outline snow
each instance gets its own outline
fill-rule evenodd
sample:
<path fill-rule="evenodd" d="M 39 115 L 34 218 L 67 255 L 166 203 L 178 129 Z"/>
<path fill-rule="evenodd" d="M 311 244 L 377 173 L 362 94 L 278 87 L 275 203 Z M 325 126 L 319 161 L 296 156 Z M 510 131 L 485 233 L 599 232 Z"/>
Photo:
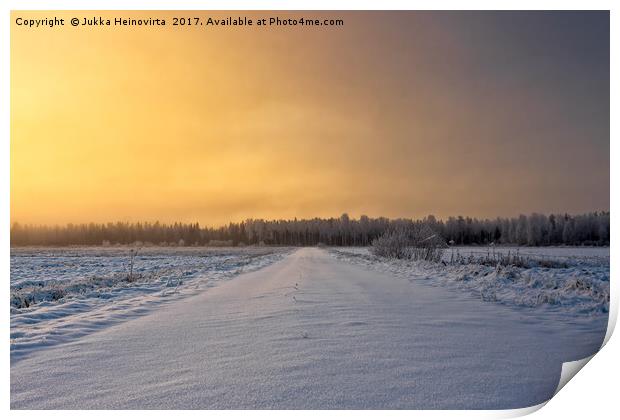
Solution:
<path fill-rule="evenodd" d="M 563 362 L 584 358 L 599 349 L 606 331 L 607 315 L 599 312 L 559 311 L 548 305 L 532 307 L 492 303 L 457 288 L 394 273 L 384 263 L 367 263 L 359 256 L 338 255 L 338 251 L 313 248 L 301 248 L 265 268 L 221 282 L 197 294 L 162 305 L 143 316 L 118 323 L 76 339 L 11 360 L 11 408 L 186 409 L 267 408 L 278 409 L 391 409 L 504 409 L 530 406 L 549 400 L 557 386 Z"/>
<path fill-rule="evenodd" d="M 444 259 L 449 260 L 453 252 L 464 256 L 475 255 L 487 255 L 495 253 L 505 255 L 509 253 L 543 259 L 547 258 L 559 261 L 578 262 L 605 263 L 609 264 L 610 247 L 572 247 L 568 246 L 556 247 L 527 247 L 505 246 L 455 246 L 446 251 L 444 255 Z"/>
<path fill-rule="evenodd" d="M 573 247 L 567 246 L 555 247 L 551 246 L 547 247 L 528 247 L 506 246 L 453 246 L 446 250 L 444 254 L 444 260 L 449 261 L 452 253 L 464 256 L 477 255 L 483 256 L 494 253 L 506 255 L 510 252 L 513 255 L 518 254 L 541 258 L 553 258 L 560 261 L 571 260 L 580 261 L 589 260 L 593 262 L 601 262 L 609 264 L 610 247 Z M 370 254 L 370 247 L 343 247 L 342 249 L 350 253 L 363 254 Z"/>
<path fill-rule="evenodd" d="M 43 347 L 65 342 L 139 315 L 147 313 L 160 305 L 197 293 L 241 273 L 259 269 L 280 259 L 291 250 L 284 248 L 260 248 L 256 247 L 217 249 L 195 248 L 145 248 L 140 250 L 134 261 L 134 281 L 127 280 L 131 248 L 95 248 L 15 248 L 11 250 L 11 359 L 17 359 Z"/>
<path fill-rule="evenodd" d="M 453 287 L 471 294 L 485 301 L 490 301 L 508 305 L 534 308 L 544 306 L 546 311 L 553 311 L 573 317 L 584 315 L 580 319 L 601 315 L 605 316 L 609 312 L 610 272 L 608 248 L 595 252 L 586 249 L 572 248 L 557 248 L 501 249 L 494 252 L 506 254 L 508 250 L 531 257 L 532 267 L 497 266 L 475 263 L 477 256 L 486 257 L 490 251 L 482 247 L 465 249 L 447 250 L 443 257 L 444 263 L 421 262 L 383 258 L 373 255 L 368 248 L 342 248 L 329 250 L 335 257 L 342 260 L 381 270 L 417 282 L 425 282 L 432 285 Z M 542 260 L 562 263 L 560 268 L 550 268 L 538 266 L 536 262 Z M 458 254 L 465 257 L 465 262 L 472 255 L 471 263 L 448 264 Z"/>

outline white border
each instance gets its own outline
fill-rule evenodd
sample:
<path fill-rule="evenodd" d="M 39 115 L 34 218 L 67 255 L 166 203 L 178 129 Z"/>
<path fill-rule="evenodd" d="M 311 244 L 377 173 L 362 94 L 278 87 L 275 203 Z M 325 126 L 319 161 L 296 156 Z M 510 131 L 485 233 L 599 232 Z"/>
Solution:
<path fill-rule="evenodd" d="M 11 0 L 3 2 L 0 8 L 3 12 L 0 21 L 0 74 L 2 97 L 2 115 L 0 119 L 2 176 L 0 180 L 1 196 L 6 198 L 0 204 L 2 220 L 0 239 L 4 254 L 0 261 L 0 267 L 4 280 L 0 301 L 8 302 L 9 267 L 10 195 L 10 143 L 9 139 L 10 115 L 10 78 L 9 71 L 10 49 L 10 10 L 271 10 L 483 10 L 545 10 L 549 9 L 580 10 L 611 10 L 611 75 L 619 74 L 617 40 L 620 39 L 617 2 L 592 0 L 588 1 L 531 0 L 494 2 L 477 0 L 465 1 L 447 0 L 442 2 L 385 0 L 378 2 L 363 0 L 358 1 L 318 0 L 313 1 L 237 0 L 192 1 L 146 0 L 95 0 L 87 2 L 75 0 L 52 1 L 30 0 L 20 1 Z M 579 374 L 579 379 L 571 382 L 549 402 L 549 407 L 534 414 L 538 418 L 560 417 L 567 418 L 602 417 L 618 411 L 617 397 L 614 391 L 617 385 L 619 344 L 617 337 L 605 346 L 605 351 L 598 355 Z M 377 417 L 406 418 L 413 416 L 425 418 L 501 418 L 525 415 L 546 404 L 527 409 L 498 411 L 340 411 L 319 413 L 332 418 L 340 417 L 359 418 Z M 184 417 L 195 418 L 210 416 L 227 419 L 250 415 L 257 418 L 282 419 L 293 415 L 301 419 L 314 418 L 318 413 L 311 411 L 290 412 L 258 411 L 189 411 L 181 413 Z M 8 309 L 1 327 L 6 346 L 1 347 L 4 379 L 2 389 L 4 411 L 9 411 L 10 371 L 8 338 L 9 334 Z M 612 75 L 611 84 L 611 121 L 610 162 L 618 162 L 617 129 L 618 114 L 617 109 L 618 85 Z M 88 411 L 87 416 L 91 418 L 107 418 L 112 416 L 124 418 L 165 418 L 173 414 L 168 411 Z M 83 417 L 85 413 L 78 411 L 11 411 L 8 415 L 21 418 L 46 417 L 68 419 Z M 616 323 L 619 303 L 615 281 L 612 281 L 610 323 L 606 340 L 607 341 Z M 615 228 L 617 219 L 617 197 L 610 191 L 611 224 Z M 610 185 L 616 185 L 620 171 L 610 163 L 611 179 Z M 612 270 L 620 260 L 620 252 L 613 246 L 611 252 Z"/>

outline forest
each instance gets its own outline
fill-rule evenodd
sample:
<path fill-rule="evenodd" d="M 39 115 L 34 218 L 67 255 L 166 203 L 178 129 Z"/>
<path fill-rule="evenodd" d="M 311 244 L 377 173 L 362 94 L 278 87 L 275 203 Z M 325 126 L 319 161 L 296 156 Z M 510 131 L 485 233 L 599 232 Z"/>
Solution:
<path fill-rule="evenodd" d="M 544 215 L 535 213 L 511 218 L 481 219 L 459 216 L 440 220 L 431 215 L 421 219 L 390 219 L 383 217 L 374 218 L 362 215 L 359 219 L 350 218 L 346 213 L 338 218 L 324 218 L 281 220 L 263 220 L 251 219 L 218 227 L 206 227 L 196 223 L 173 223 L 169 224 L 157 222 L 131 223 L 126 222 L 106 223 L 70 224 L 59 226 L 12 224 L 10 238 L 11 246 L 125 245 L 129 244 L 169 246 L 234 246 L 257 245 L 312 246 L 367 246 L 386 232 L 398 228 L 425 224 L 451 245 L 478 245 L 499 244 L 527 246 L 571 245 L 586 246 L 608 246 L 610 241 L 610 212 L 594 212 L 579 215 L 558 214 Z"/>

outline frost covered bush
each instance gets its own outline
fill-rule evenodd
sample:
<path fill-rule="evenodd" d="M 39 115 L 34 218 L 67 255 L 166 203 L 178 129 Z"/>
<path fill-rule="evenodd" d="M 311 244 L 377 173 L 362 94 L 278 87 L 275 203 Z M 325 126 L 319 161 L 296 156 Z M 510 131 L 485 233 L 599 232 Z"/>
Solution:
<path fill-rule="evenodd" d="M 538 267 L 554 269 L 561 268 L 568 268 L 568 264 L 564 261 L 560 261 L 555 259 L 529 255 L 520 255 L 518 249 L 514 252 L 509 251 L 505 253 L 488 250 L 486 255 L 482 254 L 476 254 L 464 255 L 457 249 L 455 253 L 454 247 L 448 261 L 451 264 L 462 265 L 475 264 L 496 267 L 496 266 L 507 267 L 530 268 Z"/>
<path fill-rule="evenodd" d="M 371 250 L 376 255 L 391 258 L 404 259 L 409 258 L 409 251 L 408 246 L 409 242 L 407 233 L 402 228 L 397 230 L 389 231 L 373 241 Z"/>
<path fill-rule="evenodd" d="M 390 258 L 419 260 L 440 262 L 445 248 L 447 247 L 445 241 L 426 224 L 408 224 L 388 231 L 378 238 L 373 241 L 371 251 L 376 255 Z"/>

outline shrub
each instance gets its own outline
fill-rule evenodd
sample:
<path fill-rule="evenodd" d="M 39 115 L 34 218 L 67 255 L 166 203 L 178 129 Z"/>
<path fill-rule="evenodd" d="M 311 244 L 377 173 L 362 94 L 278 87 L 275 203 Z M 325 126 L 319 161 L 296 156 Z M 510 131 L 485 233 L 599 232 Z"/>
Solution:
<path fill-rule="evenodd" d="M 420 223 L 414 223 L 400 226 L 386 232 L 380 237 L 373 241 L 371 251 L 376 255 L 391 258 L 421 260 L 438 262 L 441 260 L 444 250 L 447 246 L 444 240 L 426 224 Z"/>

